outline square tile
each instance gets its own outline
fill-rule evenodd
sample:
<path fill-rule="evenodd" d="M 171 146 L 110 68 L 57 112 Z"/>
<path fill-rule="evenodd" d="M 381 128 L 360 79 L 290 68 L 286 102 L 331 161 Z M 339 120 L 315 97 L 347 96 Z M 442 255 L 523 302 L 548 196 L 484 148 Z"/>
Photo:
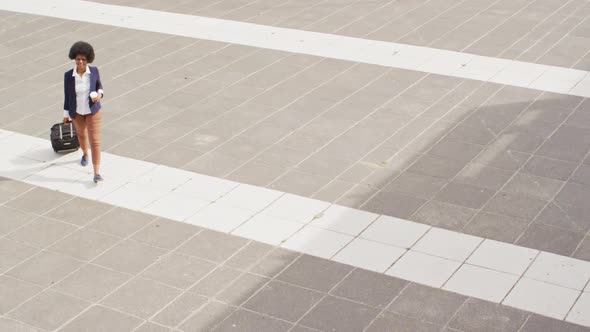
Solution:
<path fill-rule="evenodd" d="M 412 250 L 461 262 L 468 258 L 469 256 L 484 239 L 452 231 L 436 228 L 431 228 L 412 248 Z"/>
<path fill-rule="evenodd" d="M 471 219 L 476 212 L 476 210 L 456 205 L 431 200 L 421 207 L 411 218 L 411 220 L 424 224 L 430 225 L 451 230 L 460 231 Z"/>
<path fill-rule="evenodd" d="M 177 249 L 178 252 L 216 262 L 222 262 L 232 256 L 248 243 L 246 239 L 214 231 L 204 230 Z"/>
<path fill-rule="evenodd" d="M 274 277 L 280 273 L 284 269 L 288 266 L 295 260 L 303 254 L 298 253 L 278 247 L 276 247 L 269 253 L 263 258 L 250 267 L 249 271 L 256 274 L 265 276 L 270 277 Z"/>
<path fill-rule="evenodd" d="M 291 285 L 277 281 L 272 281 L 266 285 L 243 305 L 246 308 L 272 317 L 276 317 L 282 319 L 292 322 L 296 322 L 316 303 L 323 297 L 323 294 L 318 292 Z"/>
<path fill-rule="evenodd" d="M 57 221 L 52 220 L 48 218 L 40 217 L 20 228 L 7 236 L 9 238 L 40 248 L 44 248 L 67 236 L 78 229 L 75 226 Z"/>
<path fill-rule="evenodd" d="M 185 289 L 190 287 L 214 269 L 216 265 L 208 261 L 186 255 L 172 253 L 163 257 L 157 262 L 140 275 L 141 277 L 151 279 L 176 288 Z"/>
<path fill-rule="evenodd" d="M 504 305 L 494 303 L 473 298 L 469 298 L 458 311 L 455 316 L 447 326 L 462 331 L 495 331 L 518 332 L 531 313 L 526 312 Z"/>
<path fill-rule="evenodd" d="M 551 331 L 570 332 L 582 332 L 587 331 L 586 327 L 565 321 L 552 318 L 535 314 L 533 314 L 525 323 L 520 331 L 525 332 L 533 332 L 547 330 Z"/>
<path fill-rule="evenodd" d="M 147 225 L 158 217 L 146 214 L 121 208 L 115 208 L 92 222 L 88 227 L 91 229 L 123 238 L 125 238 Z"/>
<path fill-rule="evenodd" d="M 132 315 L 146 319 L 165 307 L 169 303 L 181 293 L 181 291 L 152 281 L 139 278 L 135 278 L 102 301 L 102 304 Z"/>
<path fill-rule="evenodd" d="M 414 283 L 410 283 L 392 303 L 386 310 L 398 313 L 424 321 L 439 325 L 445 325 L 453 317 L 455 313 L 463 304 L 467 298 L 462 295 Z"/>
<path fill-rule="evenodd" d="M 444 285 L 443 289 L 455 292 L 461 294 L 486 300 L 498 303 L 502 300 L 512 287 L 518 281 L 518 276 L 496 271 L 467 264 L 463 264 L 457 271 Z"/>
<path fill-rule="evenodd" d="M 295 251 L 324 258 L 330 258 L 351 241 L 354 238 L 351 236 L 307 225 L 281 244 L 281 247 Z"/>
<path fill-rule="evenodd" d="M 166 191 L 171 191 L 180 186 L 188 182 L 193 177 L 194 173 L 178 169 L 160 165 L 157 166 L 136 178 L 132 182 L 134 183 L 151 186 Z"/>
<path fill-rule="evenodd" d="M 72 297 L 67 295 L 52 291 L 45 291 L 26 302 L 16 310 L 11 313 L 7 316 L 16 319 L 36 327 L 48 330 L 53 330 L 59 327 L 70 319 L 77 315 L 90 305 L 90 303 Z"/>
<path fill-rule="evenodd" d="M 386 271 L 386 274 L 407 280 L 423 284 L 434 287 L 441 287 L 453 274 L 459 267 L 461 263 L 454 261 L 417 252 L 412 251 L 408 251 L 405 255 L 400 258 L 390 269 Z"/>
<path fill-rule="evenodd" d="M 361 331 L 379 314 L 379 310 L 374 308 L 330 296 L 327 296 L 308 313 L 301 319 L 300 324 L 319 330 L 334 330 L 347 332 L 348 331 Z"/>
<path fill-rule="evenodd" d="M 208 274 L 193 286 L 189 291 L 191 292 L 209 297 L 214 297 L 222 291 L 229 285 L 239 278 L 243 273 L 245 272 L 221 265 L 214 270 Z"/>
<path fill-rule="evenodd" d="M 590 262 L 545 252 L 541 252 L 525 273 L 526 277 L 578 290 L 582 290 L 590 279 Z"/>
<path fill-rule="evenodd" d="M 269 280 L 269 278 L 248 273 L 241 273 L 233 282 L 226 286 L 222 287 L 219 293 L 215 297 L 216 299 L 221 301 L 230 305 L 240 306 L 266 284 Z"/>
<path fill-rule="evenodd" d="M 234 312 L 237 308 L 218 302 L 213 301 L 208 303 L 178 327 L 183 331 L 209 331 L 211 330 Z"/>
<path fill-rule="evenodd" d="M 331 205 L 330 207 L 321 213 L 319 217 L 312 220 L 311 225 L 321 228 L 330 230 L 350 235 L 356 236 L 361 233 L 364 229 L 378 217 L 378 215 L 373 213 L 337 205 Z"/>
<path fill-rule="evenodd" d="M 29 191 L 6 203 L 5 206 L 11 207 L 23 211 L 34 213 L 40 215 L 44 214 L 49 211 L 52 210 L 66 202 L 72 199 L 72 196 L 47 189 L 39 187 L 37 187 Z"/>
<path fill-rule="evenodd" d="M 408 250 L 397 247 L 391 246 L 377 242 L 367 240 L 360 238 L 356 238 L 332 258 L 334 261 L 377 272 L 383 273 L 400 257 Z"/>
<path fill-rule="evenodd" d="M 299 223 L 280 219 L 260 214 L 252 218 L 231 233 L 235 235 L 251 239 L 273 245 L 279 245 L 300 229 L 303 225 Z"/>
<path fill-rule="evenodd" d="M 577 232 L 556 227 L 555 227 L 532 223 L 515 244 L 533 248 L 554 253 L 561 255 L 568 256 L 574 252 L 577 246 L 584 238 L 583 234 Z"/>
<path fill-rule="evenodd" d="M 191 314 L 204 306 L 207 302 L 207 298 L 199 295 L 188 293 L 184 293 L 156 315 L 153 319 L 156 322 L 166 326 L 176 326 L 191 315 Z"/>
<path fill-rule="evenodd" d="M 181 193 L 185 193 L 193 195 L 209 201 L 214 201 L 236 188 L 239 184 L 239 183 L 218 178 L 199 174 L 194 174 L 192 179 L 176 188 L 174 192 Z"/>
<path fill-rule="evenodd" d="M 239 208 L 217 202 L 216 202 L 204 207 L 192 216 L 185 220 L 188 224 L 196 225 L 222 232 L 228 233 L 234 230 L 253 216 L 256 213 L 247 209 Z"/>
<path fill-rule="evenodd" d="M 285 331 L 289 331 L 292 326 L 292 324 L 271 317 L 259 315 L 259 314 L 248 311 L 242 309 L 238 309 L 226 319 L 219 324 L 215 329 L 215 331 L 225 332 L 233 331 L 237 328 L 241 331 L 257 331 L 264 332 Z"/>
<path fill-rule="evenodd" d="M 137 178 L 155 168 L 157 165 L 140 160 L 128 158 L 111 154 L 112 153 L 101 153 L 101 173 L 109 175 L 110 178 L 115 179 L 123 179 L 127 181 L 132 181 Z"/>
<path fill-rule="evenodd" d="M 307 223 L 318 217 L 330 204 L 329 203 L 287 193 L 275 201 L 269 206 L 262 211 L 263 214 L 282 219 L 303 223 Z"/>
<path fill-rule="evenodd" d="M 155 189 L 146 185 L 130 183 L 125 184 L 125 185 L 101 198 L 101 201 L 109 204 L 133 210 L 139 210 L 145 207 L 149 204 L 165 196 L 167 192 L 160 189 Z"/>
<path fill-rule="evenodd" d="M 39 285 L 48 286 L 58 281 L 81 266 L 82 262 L 69 257 L 43 251 L 5 273 L 7 275 Z"/>
<path fill-rule="evenodd" d="M 425 225 L 388 216 L 381 216 L 376 220 L 359 236 L 365 239 L 374 241 L 403 248 L 409 248 L 431 228 Z"/>
<path fill-rule="evenodd" d="M 329 293 L 333 295 L 341 297 L 377 308 L 384 308 L 405 288 L 408 283 L 406 281 L 379 273 L 372 272 L 359 269 L 355 269 L 334 289 Z"/>
<path fill-rule="evenodd" d="M 4 273 L 6 271 L 37 253 L 39 249 L 30 246 L 17 241 L 12 240 L 5 238 L 0 238 L 0 273 Z"/>
<path fill-rule="evenodd" d="M 561 181 L 548 178 L 531 175 L 530 174 L 518 173 L 507 183 L 503 190 L 510 193 L 535 197 L 540 199 L 549 200 L 553 198 L 564 184 Z"/>
<path fill-rule="evenodd" d="M 26 158 L 14 156 L 10 156 L 1 160 L 0 161 L 0 176 L 1 176 L 16 180 L 21 180 L 38 172 L 47 167 L 47 164 L 42 162 Z"/>
<path fill-rule="evenodd" d="M 590 292 L 583 292 L 577 300 L 575 304 L 566 318 L 566 321 L 586 326 L 590 326 Z"/>
<path fill-rule="evenodd" d="M 178 194 L 174 192 L 170 192 L 150 203 L 146 206 L 140 209 L 141 212 L 147 213 L 178 221 L 183 221 L 190 217 L 206 206 L 211 202 L 183 194 Z"/>
<path fill-rule="evenodd" d="M 491 269 L 516 275 L 522 275 L 540 251 L 505 243 L 486 239 L 473 253 L 467 260 L 466 263 L 488 268 Z"/>
<path fill-rule="evenodd" d="M 494 192 L 492 190 L 456 182 L 451 182 L 438 193 L 435 198 L 436 200 L 475 209 L 479 209 L 492 197 Z"/>
<path fill-rule="evenodd" d="M 394 192 L 380 191 L 362 205 L 362 209 L 370 212 L 401 218 L 408 218 L 426 202 L 426 200 Z"/>
<path fill-rule="evenodd" d="M 392 331 L 412 331 L 431 332 L 440 331 L 441 327 L 436 325 L 409 317 L 390 312 L 384 312 L 377 317 L 365 331 L 369 332 Z"/>
<path fill-rule="evenodd" d="M 140 325 L 143 321 L 138 318 L 127 315 L 99 305 L 97 305 L 92 307 L 81 315 L 77 317 L 62 328 L 60 331 L 69 332 L 85 331 L 92 332 L 108 331 L 117 332 L 122 332 L 129 331 Z"/>
<path fill-rule="evenodd" d="M 307 255 L 302 255 L 278 275 L 275 279 L 283 281 L 292 284 L 319 291 L 326 292 L 333 288 L 339 282 L 353 269 L 352 267 L 339 263 Z"/>
<path fill-rule="evenodd" d="M 515 241 L 526 229 L 529 225 L 529 221 L 522 219 L 498 214 L 485 212 L 480 212 L 464 227 L 462 231 L 467 234 L 478 236 L 489 239 L 494 240 L 511 243 Z"/>
<path fill-rule="evenodd" d="M 97 266 L 92 264 L 87 264 L 52 287 L 55 290 L 92 302 L 97 302 L 105 296 L 130 279 L 130 275 Z"/>
<path fill-rule="evenodd" d="M 42 288 L 17 279 L 5 276 L 0 276 L 0 314 L 4 315 L 15 308 L 22 303 L 42 291 Z"/>
<path fill-rule="evenodd" d="M 540 212 L 547 203 L 547 201 L 531 197 L 502 192 L 498 192 L 484 207 L 483 210 L 503 215 L 531 220 Z"/>
<path fill-rule="evenodd" d="M 119 239 L 111 236 L 90 230 L 85 229 L 81 229 L 61 240 L 49 248 L 49 250 L 81 260 L 91 260 L 108 249 L 120 240 Z"/>
<path fill-rule="evenodd" d="M 99 185 L 93 182 L 91 175 L 87 178 L 83 177 L 74 182 L 67 184 L 60 188 L 60 191 L 79 197 L 93 200 L 100 199 L 113 192 L 123 187 L 128 181 L 121 179 L 114 179 L 110 178 Z"/>
<path fill-rule="evenodd" d="M 267 257 L 273 250 L 278 248 L 267 244 L 261 243 L 254 241 L 252 241 L 242 248 L 234 255 L 223 264 L 228 266 L 242 270 L 248 270 L 256 264 L 261 260 Z"/>
<path fill-rule="evenodd" d="M 526 278 L 522 278 L 516 285 L 504 300 L 503 304 L 517 308 L 533 312 L 558 319 L 564 319 L 566 315 L 581 292 L 570 289 Z"/>
<path fill-rule="evenodd" d="M 174 249 L 193 236 L 202 230 L 198 227 L 180 222 L 159 218 L 141 230 L 131 237 L 133 240 L 154 246 L 159 248 L 170 249 Z"/>
<path fill-rule="evenodd" d="M 274 201 L 284 194 L 278 191 L 242 184 L 228 193 L 217 201 L 221 203 L 258 212 L 269 206 Z"/>
<path fill-rule="evenodd" d="M 77 197 L 56 209 L 53 210 L 45 214 L 45 216 L 54 219 L 80 226 L 84 226 L 108 212 L 112 210 L 113 206 L 92 200 Z"/>
<path fill-rule="evenodd" d="M 84 177 L 88 177 L 87 173 L 81 171 L 73 170 L 69 168 L 53 165 L 39 171 L 24 179 L 23 181 L 29 184 L 42 187 L 53 190 L 59 190 L 63 187 L 76 181 Z"/>
<path fill-rule="evenodd" d="M 138 273 L 159 259 L 166 251 L 151 246 L 147 246 L 135 241 L 127 240 L 118 244 L 94 260 L 93 263 L 122 272 L 127 273 L 134 274 Z"/>

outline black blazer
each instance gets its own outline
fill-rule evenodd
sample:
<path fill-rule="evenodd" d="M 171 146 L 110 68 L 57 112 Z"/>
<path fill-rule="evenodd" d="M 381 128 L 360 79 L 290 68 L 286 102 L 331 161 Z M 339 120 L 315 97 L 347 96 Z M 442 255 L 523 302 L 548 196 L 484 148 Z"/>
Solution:
<path fill-rule="evenodd" d="M 64 110 L 68 111 L 70 118 L 75 118 L 76 114 L 77 104 L 75 86 L 75 78 L 73 75 L 74 68 L 64 73 Z M 98 69 L 95 67 L 89 66 L 90 72 L 90 91 L 97 91 L 102 88 L 102 85 Z M 94 114 L 101 110 L 101 106 L 100 101 L 96 103 L 92 102 L 90 97 L 88 101 L 90 107 L 91 113 Z"/>

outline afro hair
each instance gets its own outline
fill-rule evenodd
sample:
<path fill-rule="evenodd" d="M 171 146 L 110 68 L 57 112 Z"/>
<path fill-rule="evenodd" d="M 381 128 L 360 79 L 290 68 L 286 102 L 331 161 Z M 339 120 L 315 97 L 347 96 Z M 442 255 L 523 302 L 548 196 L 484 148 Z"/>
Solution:
<path fill-rule="evenodd" d="M 91 63 L 94 61 L 95 55 L 93 47 L 88 43 L 83 41 L 78 41 L 71 46 L 69 53 L 69 57 L 72 61 L 73 60 L 75 59 L 77 55 L 83 55 L 86 57 L 87 63 Z"/>

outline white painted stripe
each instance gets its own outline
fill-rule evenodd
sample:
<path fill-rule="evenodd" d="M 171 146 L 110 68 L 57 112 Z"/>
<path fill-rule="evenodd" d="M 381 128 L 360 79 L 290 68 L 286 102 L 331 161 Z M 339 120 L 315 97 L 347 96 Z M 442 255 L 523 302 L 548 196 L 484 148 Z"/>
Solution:
<path fill-rule="evenodd" d="M 51 152 L 48 140 L 0 130 L 0 176 L 22 181 L 46 188 L 203 227 L 209 228 L 398 277 L 422 284 L 449 290 L 469 296 L 513 306 L 539 314 L 590 326 L 590 262 L 472 236 L 400 219 L 348 208 L 282 192 L 235 182 L 105 153 L 103 159 L 106 181 L 98 185 L 91 182 L 91 169 L 79 166 L 79 153 L 60 155 Z M 212 193 L 204 192 L 200 184 L 207 184 Z M 14 149 L 20 141 L 22 149 Z"/>
<path fill-rule="evenodd" d="M 522 87 L 577 96 L 590 97 L 590 73 L 586 71 L 504 59 L 438 49 L 329 34 L 260 25 L 249 23 L 159 11 L 74 0 L 5 0 L 0 3 L 0 9 L 9 11 L 60 18 L 195 38 L 211 40 L 290 52 L 419 71 Z"/>

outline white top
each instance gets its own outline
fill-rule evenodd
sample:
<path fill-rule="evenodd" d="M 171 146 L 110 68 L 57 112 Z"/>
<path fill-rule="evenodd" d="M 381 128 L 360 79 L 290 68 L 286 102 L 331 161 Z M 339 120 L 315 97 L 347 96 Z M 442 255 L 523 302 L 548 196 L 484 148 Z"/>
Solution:
<path fill-rule="evenodd" d="M 91 114 L 90 105 L 89 107 L 88 99 L 91 93 L 90 88 L 90 78 L 91 72 L 89 66 L 86 66 L 86 71 L 80 77 L 75 66 L 72 75 L 75 79 L 76 103 L 77 104 L 76 113 L 83 115 Z M 64 110 L 64 117 L 69 117 L 69 112 L 66 110 Z M 97 92 L 101 94 L 104 92 L 100 88 Z"/>

